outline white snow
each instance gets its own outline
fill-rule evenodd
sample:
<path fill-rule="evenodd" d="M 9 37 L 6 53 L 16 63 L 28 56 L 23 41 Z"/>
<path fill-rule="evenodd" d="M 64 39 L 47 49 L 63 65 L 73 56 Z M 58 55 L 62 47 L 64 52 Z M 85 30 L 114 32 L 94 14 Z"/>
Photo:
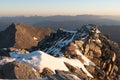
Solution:
<path fill-rule="evenodd" d="M 69 39 L 64 39 L 66 38 L 60 39 L 57 41 L 56 41 L 55 45 L 53 45 L 48 49 L 43 50 L 47 53 L 51 53 L 51 52 L 55 54 L 59 54 L 61 57 L 63 54 L 62 55 L 60 51 L 61 49 L 61 48 L 67 45 L 71 42 L 72 42 L 75 36 L 75 34 L 73 34 L 73 36 Z"/>
<path fill-rule="evenodd" d="M 39 40 L 35 37 L 33 37 L 34 40 Z"/>
<path fill-rule="evenodd" d="M 97 28 L 96 33 L 101 33 Z"/>
<path fill-rule="evenodd" d="M 91 40 L 98 43 L 101 43 L 101 40 L 99 39 L 94 40 L 96 39 Z"/>
<path fill-rule="evenodd" d="M 76 76 L 77 75 L 69 74 L 65 74 L 72 77 L 74 78 L 72 79 L 78 80 L 82 80 Z"/>
<path fill-rule="evenodd" d="M 14 60 L 22 62 L 27 64 L 31 66 L 37 70 L 40 70 L 38 71 L 42 72 L 42 70 L 46 67 L 50 68 L 53 72 L 54 71 L 58 69 L 59 70 L 69 71 L 68 70 L 68 69 L 64 63 L 65 62 L 66 62 L 75 67 L 78 67 L 82 69 L 88 76 L 93 78 L 93 77 L 87 70 L 87 69 L 83 66 L 87 64 L 88 65 L 95 65 L 90 61 L 89 60 L 89 59 L 83 55 L 82 56 L 84 61 L 85 61 L 84 65 L 80 60 L 76 59 L 70 59 L 63 57 L 61 57 L 57 58 L 47 54 L 48 53 L 45 53 L 41 51 L 37 51 L 33 52 L 29 54 L 20 54 L 15 52 L 11 52 L 10 55 Z M 80 54 L 78 50 L 77 52 L 79 54 Z"/>
<path fill-rule="evenodd" d="M 7 48 L 3 48 L 3 50 L 7 51 L 8 49 Z"/>
<path fill-rule="evenodd" d="M 3 65 L 9 62 L 12 62 L 16 59 L 10 58 L 7 58 L 0 60 L 0 65 Z"/>
<path fill-rule="evenodd" d="M 71 31 L 63 29 L 65 30 L 62 31 L 72 33 L 77 33 L 77 31 Z"/>
<path fill-rule="evenodd" d="M 75 50 L 77 54 L 81 56 L 81 57 L 84 61 L 85 66 L 86 65 L 95 66 L 95 64 L 90 60 L 82 54 L 80 50 L 77 49 Z"/>
<path fill-rule="evenodd" d="M 81 52 L 76 44 L 73 45 L 76 47 L 75 50 L 76 54 L 82 56 L 80 57 L 84 60 L 83 64 L 92 66 L 96 66 L 95 65 L 93 62 L 83 55 L 83 53 Z"/>
<path fill-rule="evenodd" d="M 96 42 L 101 43 L 101 40 L 99 39 L 97 39 Z"/>

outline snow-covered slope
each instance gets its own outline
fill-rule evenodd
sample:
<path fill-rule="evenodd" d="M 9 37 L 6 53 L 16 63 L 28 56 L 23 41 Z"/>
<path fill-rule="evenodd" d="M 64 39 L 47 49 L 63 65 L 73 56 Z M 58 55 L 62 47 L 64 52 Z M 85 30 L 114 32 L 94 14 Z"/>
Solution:
<path fill-rule="evenodd" d="M 56 70 L 60 70 L 69 71 L 69 70 L 64 63 L 65 62 L 73 66 L 73 67 L 77 67 L 81 68 L 84 72 L 85 73 L 90 77 L 93 78 L 93 77 L 87 70 L 84 66 L 85 65 L 95 66 L 95 64 L 91 62 L 88 58 L 82 55 L 84 61 L 87 61 L 84 63 L 83 64 L 80 60 L 76 59 L 69 59 L 64 57 L 60 57 L 58 58 L 57 56 L 57 58 L 50 55 L 41 51 L 35 51 L 29 54 L 21 54 L 17 52 L 10 52 L 10 56 L 13 58 L 9 60 L 11 61 L 7 60 L 4 59 L 4 63 L 15 61 L 15 60 L 18 61 L 22 62 L 31 66 L 38 71 L 42 72 L 43 69 L 47 67 L 48 68 L 52 70 L 54 72 Z M 0 62 L 2 61 L 3 63 L 3 60 L 0 61 Z"/>
<path fill-rule="evenodd" d="M 66 46 L 71 42 L 73 41 L 77 32 L 78 31 L 70 31 L 58 29 L 57 32 L 50 34 L 50 36 L 46 37 L 46 39 L 41 42 L 40 42 L 38 46 L 41 47 L 41 50 L 47 53 L 55 55 L 55 56 L 58 55 L 62 56 L 63 55 L 61 49 L 62 48 L 65 46 Z"/>

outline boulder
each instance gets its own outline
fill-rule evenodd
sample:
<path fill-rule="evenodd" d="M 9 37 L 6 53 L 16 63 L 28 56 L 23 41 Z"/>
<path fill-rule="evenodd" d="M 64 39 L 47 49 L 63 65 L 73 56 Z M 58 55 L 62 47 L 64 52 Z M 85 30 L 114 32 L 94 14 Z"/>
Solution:
<path fill-rule="evenodd" d="M 38 72 L 34 69 L 32 67 L 20 62 L 15 62 L 17 61 L 13 62 L 10 62 L 4 65 L 3 64 L 3 69 L 2 73 L 3 73 L 5 79 L 35 79 L 40 78 L 40 76 Z"/>
<path fill-rule="evenodd" d="M 54 74 L 54 73 L 51 69 L 47 68 L 44 68 L 41 74 L 41 77 L 46 77 Z"/>
<path fill-rule="evenodd" d="M 86 45 L 85 49 L 85 53 L 83 54 L 87 54 L 90 48 L 89 49 L 89 45 Z"/>
<path fill-rule="evenodd" d="M 84 42 L 82 41 L 77 41 L 76 39 L 75 43 L 79 48 L 80 49 L 83 51 L 83 46 Z"/>
<path fill-rule="evenodd" d="M 102 53 L 100 47 L 96 46 L 95 46 L 94 50 L 95 54 L 96 55 L 94 56 L 99 58 L 100 57 Z"/>
<path fill-rule="evenodd" d="M 97 33 L 95 33 L 91 36 L 93 36 L 93 39 L 99 39 L 99 34 Z"/>
<path fill-rule="evenodd" d="M 25 49 L 19 49 L 12 47 L 8 49 L 11 51 L 9 52 L 17 51 L 22 54 L 30 54 L 28 53 L 30 52 Z"/>
<path fill-rule="evenodd" d="M 85 80 L 88 79 L 84 77 L 79 74 L 75 74 L 67 71 L 64 71 L 56 70 L 56 74 L 51 76 L 48 76 L 48 80 Z"/>

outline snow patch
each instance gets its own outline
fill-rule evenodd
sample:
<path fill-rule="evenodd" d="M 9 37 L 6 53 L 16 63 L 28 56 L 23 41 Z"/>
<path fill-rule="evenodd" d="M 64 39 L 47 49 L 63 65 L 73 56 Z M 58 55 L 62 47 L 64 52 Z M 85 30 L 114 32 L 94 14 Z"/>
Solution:
<path fill-rule="evenodd" d="M 12 62 L 16 60 L 12 58 L 6 58 L 1 60 L 0 61 L 0 65 L 3 65 L 9 62 Z"/>
<path fill-rule="evenodd" d="M 83 55 L 79 49 L 76 49 L 75 51 L 78 56 L 79 54 L 84 61 L 83 65 L 84 64 L 90 66 L 95 66 L 95 64 L 93 62 Z"/>
<path fill-rule="evenodd" d="M 35 37 L 33 37 L 34 40 L 39 40 Z"/>
<path fill-rule="evenodd" d="M 91 40 L 97 43 L 101 43 L 101 40 L 99 39 L 94 40 L 96 39 Z"/>
<path fill-rule="evenodd" d="M 97 28 L 96 33 L 101 33 Z"/>
<path fill-rule="evenodd" d="M 56 41 L 54 45 L 53 44 L 50 48 L 43 50 L 47 53 L 54 53 L 55 56 L 57 54 L 61 56 L 63 55 L 61 52 L 61 48 L 67 45 L 71 42 L 72 42 L 75 36 L 75 34 L 73 34 L 73 36 L 69 39 L 65 39 L 67 38 L 60 39 L 57 41 Z"/>
<path fill-rule="evenodd" d="M 73 33 L 77 33 L 77 31 L 75 31 L 63 30 L 64 32 Z"/>

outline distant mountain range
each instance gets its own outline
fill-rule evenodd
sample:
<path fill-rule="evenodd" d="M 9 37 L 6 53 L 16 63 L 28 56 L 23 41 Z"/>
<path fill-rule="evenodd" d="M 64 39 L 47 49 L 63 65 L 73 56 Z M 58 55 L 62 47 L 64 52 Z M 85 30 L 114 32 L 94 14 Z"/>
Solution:
<path fill-rule="evenodd" d="M 118 16 L 119 17 L 115 16 L 107 16 L 91 15 L 85 15 L 69 16 L 62 16 L 58 15 L 56 16 L 45 16 L 47 17 L 39 16 L 31 16 L 27 17 L 23 16 L 9 17 L 0 17 L 0 32 L 1 30 L 5 30 L 5 28 L 7 28 L 12 22 L 19 23 L 23 23 L 28 24 L 34 26 L 40 27 L 44 27 L 51 28 L 53 30 L 57 30 L 58 28 L 62 28 L 70 30 L 75 30 L 77 28 L 81 28 L 81 26 L 83 26 L 85 24 L 97 24 L 102 32 L 105 34 L 109 35 L 111 39 L 119 43 L 120 45 L 120 40 L 119 42 L 120 38 L 117 36 L 120 35 L 120 17 Z"/>
<path fill-rule="evenodd" d="M 120 25 L 120 17 L 112 16 L 107 16 L 91 15 L 85 15 L 69 16 L 62 16 L 59 15 L 55 16 L 49 16 L 45 17 L 41 16 L 33 16 L 27 17 L 23 16 L 9 17 L 0 17 L 0 30 L 2 30 L 9 26 L 9 24 L 13 23 L 11 22 L 20 23 L 24 23 L 35 26 L 49 27 L 53 29 L 57 29 L 59 27 L 63 27 L 69 29 L 74 29 L 79 27 L 85 24 L 96 24 L 101 26 L 102 25 Z"/>

